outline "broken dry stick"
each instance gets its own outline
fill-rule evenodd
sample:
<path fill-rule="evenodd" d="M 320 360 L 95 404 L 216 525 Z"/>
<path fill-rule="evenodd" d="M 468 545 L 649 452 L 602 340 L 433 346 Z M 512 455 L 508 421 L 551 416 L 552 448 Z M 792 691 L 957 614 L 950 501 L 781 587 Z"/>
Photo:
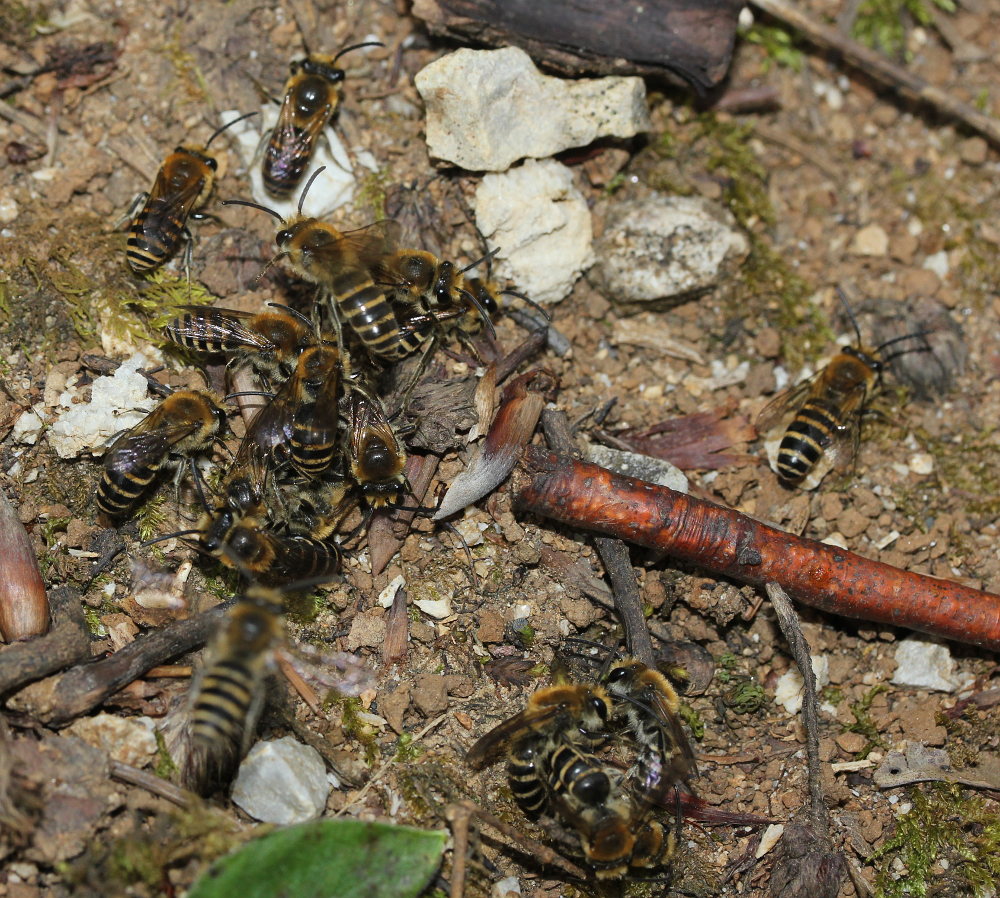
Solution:
<path fill-rule="evenodd" d="M 213 634 L 232 603 L 226 602 L 192 618 L 175 622 L 152 634 L 139 638 L 103 660 L 78 666 L 64 673 L 35 683 L 10 698 L 8 706 L 14 710 L 27 714 L 47 725 L 62 725 L 100 705 L 104 700 L 153 668 L 206 642 Z"/>
<path fill-rule="evenodd" d="M 0 649 L 0 694 L 6 694 L 27 684 L 88 658 L 90 654 L 90 637 L 84 616 L 79 591 L 70 587 L 63 586 L 52 589 L 50 598 L 53 622 L 52 629 L 45 635 L 33 640 L 16 643 Z"/>
<path fill-rule="evenodd" d="M 775 581 L 796 600 L 831 613 L 899 626 L 994 650 L 1000 649 L 1000 597 L 934 577 L 908 572 L 841 549 L 770 527 L 736 511 L 659 486 L 615 474 L 601 467 L 529 446 L 524 458 L 525 471 L 516 471 L 512 486 L 518 508 L 576 527 L 613 536 L 660 551 L 695 564 L 712 573 L 758 586 Z"/>

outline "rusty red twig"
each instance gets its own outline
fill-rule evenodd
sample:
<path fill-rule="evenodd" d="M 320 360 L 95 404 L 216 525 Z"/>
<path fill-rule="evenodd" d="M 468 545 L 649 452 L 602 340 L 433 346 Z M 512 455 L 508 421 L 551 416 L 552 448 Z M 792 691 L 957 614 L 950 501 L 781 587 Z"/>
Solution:
<path fill-rule="evenodd" d="M 512 486 L 518 508 L 570 525 L 621 538 L 694 563 L 707 571 L 757 586 L 775 581 L 799 602 L 836 614 L 899 626 L 985 648 L 1000 650 L 1000 596 L 929 576 L 908 572 L 839 548 L 781 531 L 727 508 L 530 446 L 524 457 L 525 470 L 517 472 Z"/>

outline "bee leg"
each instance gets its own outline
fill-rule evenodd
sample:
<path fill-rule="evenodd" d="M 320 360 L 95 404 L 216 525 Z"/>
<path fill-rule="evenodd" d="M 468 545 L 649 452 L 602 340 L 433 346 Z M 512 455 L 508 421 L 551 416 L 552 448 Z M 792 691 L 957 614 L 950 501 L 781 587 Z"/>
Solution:
<path fill-rule="evenodd" d="M 439 343 L 439 337 L 435 334 L 427 343 L 423 350 L 418 363 L 406 386 L 402 392 L 399 402 L 399 415 L 405 414 L 415 386 L 427 369 L 431 358 Z"/>
<path fill-rule="evenodd" d="M 140 210 L 145 204 L 149 198 L 149 192 L 142 192 L 136 196 L 128 210 L 119 218 L 115 222 L 113 227 L 117 230 L 127 223 L 131 223 Z"/>

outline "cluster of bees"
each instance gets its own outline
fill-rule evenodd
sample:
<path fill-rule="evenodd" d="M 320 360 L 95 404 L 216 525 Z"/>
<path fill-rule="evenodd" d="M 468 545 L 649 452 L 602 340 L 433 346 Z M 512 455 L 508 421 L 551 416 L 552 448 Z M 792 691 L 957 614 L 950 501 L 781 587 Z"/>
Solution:
<path fill-rule="evenodd" d="M 203 509 L 195 527 L 168 535 L 189 537 L 201 552 L 238 571 L 252 584 L 236 600 L 189 695 L 183 739 L 175 740 L 186 786 L 206 794 L 227 785 L 254 735 L 264 685 L 283 637 L 282 592 L 329 581 L 341 565 L 341 549 L 334 536 L 352 510 L 361 506 L 366 522 L 377 509 L 403 507 L 410 490 L 404 471 L 407 455 L 401 436 L 388 417 L 380 381 L 389 367 L 420 353 L 410 389 L 441 340 L 454 334 L 464 339 L 491 325 L 503 289 L 489 278 L 465 277 L 465 270 L 426 251 L 401 247 L 401 225 L 389 219 L 346 233 L 301 211 L 316 171 L 301 189 L 297 214 L 288 220 L 256 202 L 232 201 L 267 212 L 279 220 L 274 261 L 284 259 L 292 273 L 316 289 L 316 301 L 307 314 L 274 302 L 259 313 L 189 305 L 162 332 L 171 343 L 201 355 L 227 358 L 227 373 L 244 368 L 254 377 L 256 389 L 229 394 L 227 400 L 251 393 L 264 402 L 251 418 L 234 458 L 211 489 L 196 463 L 227 433 L 227 411 L 219 397 L 206 390 L 156 388 L 168 394 L 144 419 L 116 439 L 106 453 L 96 499 L 100 512 L 116 525 L 132 516 L 170 468 L 181 478 L 188 471 Z M 186 223 L 205 205 L 214 186 L 215 161 L 207 148 L 233 121 L 216 131 L 203 147 L 179 146 L 166 158 L 148 195 L 136 207 L 127 242 L 127 263 L 137 275 L 153 271 L 191 243 Z M 276 126 L 259 149 L 265 189 L 278 200 L 299 190 L 315 146 L 339 104 L 344 71 L 335 65 L 340 54 L 331 58 L 315 55 L 293 62 Z"/>
<path fill-rule="evenodd" d="M 681 816 L 681 789 L 696 770 L 693 753 L 678 718 L 679 700 L 674 687 L 661 673 L 630 657 L 611 662 L 596 682 L 557 685 L 534 692 L 525 709 L 484 735 L 467 753 L 467 762 L 476 769 L 485 766 L 506 750 L 508 782 L 515 801 L 530 819 L 548 813 L 578 835 L 584 858 L 600 879 L 619 878 L 631 873 L 647 874 L 669 862 L 677 845 L 677 830 L 665 830 L 652 812 L 674 802 L 678 827 Z M 625 760 L 608 755 L 609 746 L 619 749 L 625 744 L 631 749 Z"/>
<path fill-rule="evenodd" d="M 351 510 L 401 507 L 408 492 L 405 445 L 386 412 L 379 379 L 390 366 L 421 353 L 419 371 L 445 336 L 467 337 L 491 325 L 502 292 L 520 296 L 426 251 L 402 247 L 400 224 L 387 219 L 347 233 L 301 212 L 311 181 L 302 186 L 297 214 L 289 219 L 258 203 L 234 200 L 277 218 L 276 255 L 296 277 L 316 288 L 317 301 L 307 315 L 277 303 L 258 313 L 190 305 L 163 330 L 168 341 L 201 355 L 227 357 L 229 369 L 249 369 L 265 402 L 250 420 L 234 460 L 213 490 L 208 490 L 194 460 L 209 453 L 226 432 L 227 410 L 208 390 L 177 390 L 108 449 L 98 493 L 98 509 L 117 524 L 133 514 L 168 468 L 190 471 L 203 507 L 197 526 L 175 535 L 194 536 L 200 551 L 241 572 L 253 583 L 236 600 L 187 699 L 185 737 L 171 744 L 185 753 L 184 782 L 204 795 L 226 786 L 253 738 L 267 679 L 283 635 L 282 593 L 265 588 L 328 579 L 340 568 L 340 548 L 333 538 Z M 471 766 L 482 769 L 506 750 L 508 782 L 516 802 L 530 818 L 548 812 L 579 837 L 581 851 L 600 879 L 665 866 L 674 852 L 678 836 L 653 817 L 673 797 L 680 821 L 681 790 L 695 771 L 693 754 L 677 718 L 678 694 L 661 674 L 630 658 L 611 663 L 596 683 L 552 686 L 534 693 L 525 709 L 480 739 L 467 755 Z M 790 488 L 799 485 L 825 453 L 837 464 L 854 456 L 862 410 L 881 377 L 888 345 L 864 350 L 858 339 L 814 378 L 778 397 L 760 416 L 763 429 L 795 409 L 777 456 L 778 478 Z M 299 190 L 316 144 L 339 106 L 345 73 L 335 65 L 341 54 L 371 44 L 358 44 L 331 58 L 314 54 L 292 64 L 277 123 L 259 150 L 263 184 L 274 199 L 286 200 Z M 233 121 L 214 133 L 203 147 L 179 146 L 167 157 L 128 230 L 127 263 L 137 275 L 151 272 L 191 243 L 186 222 L 199 216 L 213 189 L 216 163 L 207 148 Z M 631 745 L 628 760 L 610 757 L 609 743 Z"/>

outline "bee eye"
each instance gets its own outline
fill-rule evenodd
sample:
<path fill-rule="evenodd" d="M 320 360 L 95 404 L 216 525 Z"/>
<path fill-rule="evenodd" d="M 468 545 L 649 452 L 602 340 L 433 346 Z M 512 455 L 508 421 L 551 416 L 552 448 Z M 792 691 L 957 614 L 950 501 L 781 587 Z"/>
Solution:
<path fill-rule="evenodd" d="M 280 247 L 291 240 L 292 234 L 289 229 L 281 229 L 276 235 L 275 240 L 276 244 Z"/>
<path fill-rule="evenodd" d="M 607 720 L 608 711 L 606 703 L 601 699 L 595 696 L 590 701 L 591 708 L 598 716 L 602 720 Z"/>
<path fill-rule="evenodd" d="M 212 157 L 206 157 L 206 164 L 212 171 L 216 171 L 218 167 L 218 163 L 216 159 Z"/>

